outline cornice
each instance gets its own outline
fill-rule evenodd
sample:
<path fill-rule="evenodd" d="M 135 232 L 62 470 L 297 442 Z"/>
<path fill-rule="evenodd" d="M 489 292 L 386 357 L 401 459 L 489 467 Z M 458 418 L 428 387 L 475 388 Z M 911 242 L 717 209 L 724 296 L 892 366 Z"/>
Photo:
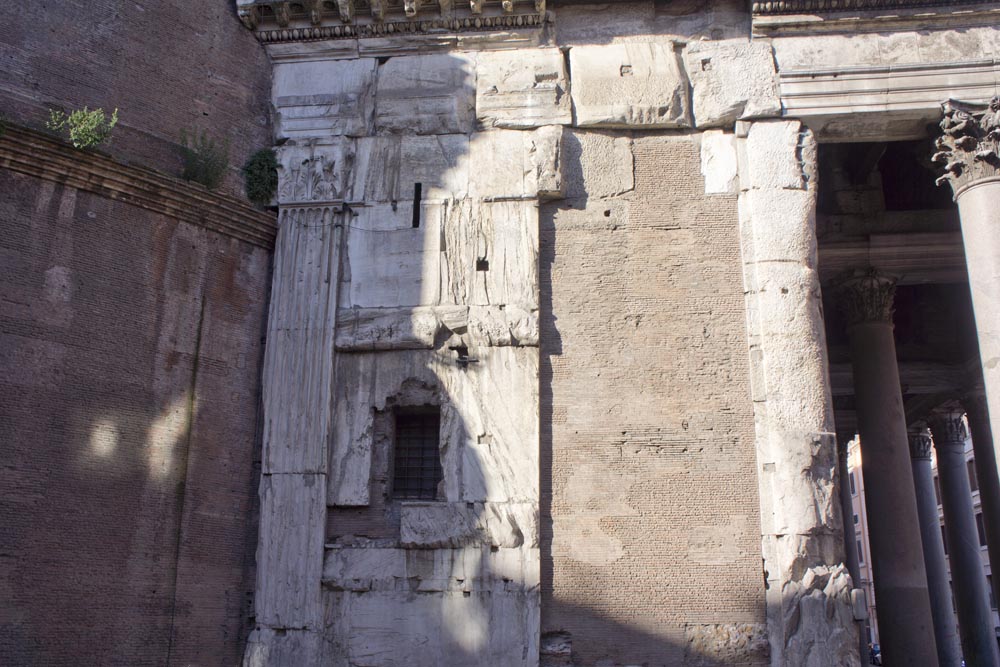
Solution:
<path fill-rule="evenodd" d="M 538 28 L 544 24 L 546 17 L 545 0 L 470 0 L 456 3 L 452 0 L 308 0 L 302 2 L 289 2 L 282 0 L 237 0 L 238 13 L 245 26 L 253 31 L 260 42 L 267 44 L 329 40 L 358 39 L 426 34 L 504 31 Z"/>
<path fill-rule="evenodd" d="M 779 0 L 772 2 L 755 2 L 752 16 L 753 32 L 756 36 L 788 36 L 833 33 L 845 33 L 878 32 L 898 30 L 953 29 L 984 25 L 994 25 L 1000 15 L 1000 2 L 973 2 L 960 0 L 955 2 L 910 0 L 901 1 L 885 0 Z"/>
<path fill-rule="evenodd" d="M 201 187 L 143 167 L 127 165 L 99 153 L 79 150 L 42 133 L 9 124 L 6 131 L 0 138 L 0 167 L 64 185 L 168 216 L 270 250 L 274 247 L 276 232 L 275 215 L 254 208 L 235 198 L 209 191 Z"/>
<path fill-rule="evenodd" d="M 760 0 L 756 0 L 751 4 L 753 15 L 812 13 L 855 11 L 871 11 L 884 12 L 901 9 L 948 7 L 983 4 L 982 0 Z"/>

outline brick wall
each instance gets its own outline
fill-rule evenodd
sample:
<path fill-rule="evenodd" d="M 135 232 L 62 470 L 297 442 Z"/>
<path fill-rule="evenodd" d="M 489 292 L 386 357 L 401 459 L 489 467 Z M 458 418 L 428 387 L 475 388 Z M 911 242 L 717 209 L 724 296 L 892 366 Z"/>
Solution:
<path fill-rule="evenodd" d="M 231 142 L 229 175 L 225 189 L 238 194 L 242 188 L 239 170 L 249 153 L 272 144 L 268 112 L 270 69 L 263 49 L 237 19 L 233 2 L 221 0 L 135 0 L 125 3 L 114 0 L 53 0 L 7 3 L 0 29 L 0 111 L 18 122 L 40 127 L 48 117 L 48 108 L 76 109 L 85 106 L 120 110 L 120 120 L 111 142 L 101 148 L 117 157 L 178 175 L 182 165 L 178 148 L 182 131 L 207 130 L 210 137 Z"/>
<path fill-rule="evenodd" d="M 256 437 L 261 339 L 266 311 L 270 258 L 266 250 L 118 202 L 0 169 L 0 417 L 0 440 L 6 444 L 0 475 L 0 564 L 0 665 L 233 665 L 239 663 L 246 632 L 247 595 L 252 592 L 256 523 L 253 517 L 259 461 Z"/>
<path fill-rule="evenodd" d="M 542 331 L 541 350 L 543 637 L 569 632 L 575 665 L 645 665 L 718 664 L 697 656 L 696 641 L 715 632 L 764 622 L 759 520 L 752 406 L 750 399 L 735 196 L 705 196 L 696 137 L 567 132 L 563 165 L 569 199 L 543 206 L 541 225 Z M 718 654 L 728 664 L 766 664 L 766 655 Z"/>

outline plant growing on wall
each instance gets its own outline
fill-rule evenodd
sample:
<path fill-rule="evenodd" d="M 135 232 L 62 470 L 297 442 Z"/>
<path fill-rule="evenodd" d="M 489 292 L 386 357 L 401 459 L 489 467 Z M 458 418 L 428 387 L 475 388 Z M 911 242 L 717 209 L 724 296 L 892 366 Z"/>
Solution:
<path fill-rule="evenodd" d="M 275 153 L 272 149 L 267 148 L 255 152 L 248 160 L 243 168 L 247 196 L 250 201 L 261 206 L 268 206 L 273 198 L 278 187 L 277 161 Z"/>
<path fill-rule="evenodd" d="M 61 111 L 55 110 L 50 110 L 50 117 L 45 126 L 50 130 L 61 133 L 65 133 L 74 147 L 82 149 L 89 148 L 108 142 L 112 131 L 118 121 L 118 108 L 114 110 L 109 118 L 103 109 L 98 108 L 91 111 L 86 107 L 72 112 L 68 115 Z"/>
<path fill-rule="evenodd" d="M 229 165 L 229 143 L 228 139 L 219 145 L 203 131 L 190 137 L 185 130 L 181 132 L 181 149 L 184 165 L 181 178 L 198 183 L 209 189 L 215 189 L 221 184 Z"/>

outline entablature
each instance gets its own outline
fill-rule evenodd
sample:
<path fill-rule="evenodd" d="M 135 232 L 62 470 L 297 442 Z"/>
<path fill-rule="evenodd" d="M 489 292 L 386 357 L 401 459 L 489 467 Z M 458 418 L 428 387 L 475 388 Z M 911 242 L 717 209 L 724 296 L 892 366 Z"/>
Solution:
<path fill-rule="evenodd" d="M 255 33 L 260 41 L 264 43 L 379 37 L 396 34 L 501 30 L 537 27 L 544 23 L 546 0 L 472 0 L 456 2 L 452 0 L 303 0 L 299 2 L 280 0 L 237 0 L 238 15 L 243 23 Z"/>

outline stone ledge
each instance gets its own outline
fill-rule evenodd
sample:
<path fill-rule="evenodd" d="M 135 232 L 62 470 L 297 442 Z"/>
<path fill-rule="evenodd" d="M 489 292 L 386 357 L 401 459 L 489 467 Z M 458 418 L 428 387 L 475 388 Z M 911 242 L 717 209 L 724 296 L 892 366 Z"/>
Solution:
<path fill-rule="evenodd" d="M 123 164 L 102 154 L 77 149 L 42 133 L 22 127 L 9 125 L 5 134 L 0 137 L 0 167 L 71 187 L 162 214 L 273 251 L 277 229 L 275 215 L 261 211 L 232 197 L 211 192 L 202 187 L 163 174 L 147 168 Z"/>

